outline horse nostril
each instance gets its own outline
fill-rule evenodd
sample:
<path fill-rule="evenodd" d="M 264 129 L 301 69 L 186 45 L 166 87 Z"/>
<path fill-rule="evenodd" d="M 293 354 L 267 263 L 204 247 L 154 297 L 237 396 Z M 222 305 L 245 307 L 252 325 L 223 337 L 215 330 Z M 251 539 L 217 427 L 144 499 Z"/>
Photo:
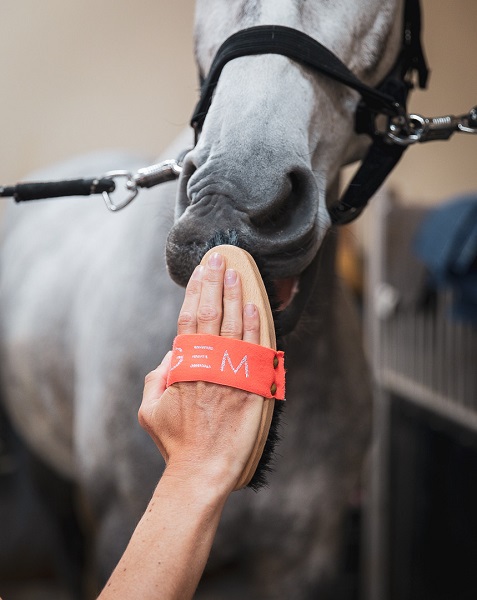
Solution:
<path fill-rule="evenodd" d="M 178 196 L 178 208 L 181 214 L 192 203 L 189 197 L 188 186 L 190 179 L 196 171 L 197 167 L 190 152 L 186 157 L 184 161 L 179 186 L 180 184 L 180 192 Z"/>
<path fill-rule="evenodd" d="M 275 231 L 279 229 L 288 228 L 292 223 L 296 223 L 303 211 L 303 206 L 307 204 L 307 199 L 310 195 L 310 190 L 309 177 L 307 173 L 301 170 L 295 170 L 287 174 L 279 191 L 274 197 L 263 203 L 251 218 L 252 223 L 257 227 L 264 231 Z"/>

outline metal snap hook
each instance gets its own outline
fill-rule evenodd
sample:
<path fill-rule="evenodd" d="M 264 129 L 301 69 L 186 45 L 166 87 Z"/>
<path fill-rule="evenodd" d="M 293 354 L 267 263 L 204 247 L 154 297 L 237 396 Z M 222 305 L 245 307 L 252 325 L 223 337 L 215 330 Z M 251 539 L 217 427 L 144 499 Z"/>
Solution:
<path fill-rule="evenodd" d="M 113 202 L 110 193 L 106 191 L 102 192 L 102 195 L 107 208 L 112 212 L 116 212 L 122 209 L 132 202 L 132 200 L 138 195 L 138 188 L 130 171 L 120 170 L 110 171 L 104 174 L 103 178 L 109 178 L 113 179 L 118 178 L 126 178 L 125 188 L 131 193 L 121 202 Z"/>
<path fill-rule="evenodd" d="M 477 106 L 474 106 L 469 112 L 468 114 L 461 116 L 460 121 L 458 125 L 458 128 L 460 132 L 475 134 L 477 133 Z"/>

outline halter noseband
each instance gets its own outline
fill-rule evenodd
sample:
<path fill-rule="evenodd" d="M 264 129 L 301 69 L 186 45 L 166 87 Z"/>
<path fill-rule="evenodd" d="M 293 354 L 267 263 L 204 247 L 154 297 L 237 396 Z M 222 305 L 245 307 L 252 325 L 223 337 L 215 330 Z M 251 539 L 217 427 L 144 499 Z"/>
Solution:
<path fill-rule="evenodd" d="M 329 209 L 332 221 L 339 224 L 350 222 L 362 212 L 368 201 L 400 159 L 407 146 L 388 142 L 375 125 L 377 116 L 383 114 L 403 127 L 406 123 L 407 112 L 406 107 L 408 93 L 413 86 L 412 82 L 414 70 L 418 72 L 418 81 L 421 88 L 426 86 L 428 71 L 420 40 L 421 21 L 419 0 L 406 0 L 405 6 L 401 52 L 393 68 L 377 87 L 370 87 L 357 78 L 336 55 L 316 40 L 298 30 L 278 25 L 257 26 L 242 30 L 229 37 L 219 48 L 207 77 L 202 84 L 201 95 L 191 120 L 197 139 L 210 106 L 213 94 L 223 68 L 231 60 L 244 56 L 274 53 L 288 57 L 315 71 L 355 90 L 362 96 L 357 109 L 355 128 L 358 133 L 367 133 L 372 139 L 372 143 L 359 169 L 341 199 Z"/>

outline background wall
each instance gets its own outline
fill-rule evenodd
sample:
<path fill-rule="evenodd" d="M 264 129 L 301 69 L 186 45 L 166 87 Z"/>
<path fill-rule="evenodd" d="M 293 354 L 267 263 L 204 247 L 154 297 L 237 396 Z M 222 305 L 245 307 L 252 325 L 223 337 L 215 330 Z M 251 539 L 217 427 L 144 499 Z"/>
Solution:
<path fill-rule="evenodd" d="M 133 0 L 0 0 L 0 183 L 13 183 L 31 170 L 71 155 L 107 147 L 126 148 L 154 157 L 187 123 L 197 97 L 197 82 L 193 60 L 192 29 L 194 0 Z M 424 18 L 424 43 L 432 71 L 428 91 L 413 93 L 411 110 L 429 116 L 465 112 L 477 102 L 477 81 L 475 63 L 477 52 L 477 2 L 473 0 L 423 0 Z M 455 135 L 450 142 L 436 142 L 410 149 L 390 180 L 393 187 L 408 200 L 439 201 L 455 193 L 477 189 L 477 136 Z"/>
<path fill-rule="evenodd" d="M 473 0 L 421 0 L 423 11 L 423 41 L 431 72 L 427 90 L 413 92 L 410 105 L 411 111 L 426 116 L 467 113 L 469 109 L 477 104 L 477 69 L 471 65 L 477 50 L 477 37 L 474 32 L 477 25 L 477 2 Z M 409 149 L 390 179 L 390 183 L 405 200 L 416 199 L 429 202 L 436 202 L 454 194 L 473 190 L 477 192 L 477 135 L 455 134 L 449 142 L 430 142 Z"/>
<path fill-rule="evenodd" d="M 29 0 L 0 0 L 0 182 L 13 182 L 33 169 L 76 154 L 109 147 L 130 149 L 154 156 L 186 126 L 196 99 L 198 86 L 193 58 L 192 28 L 194 4 L 193 0 Z"/>

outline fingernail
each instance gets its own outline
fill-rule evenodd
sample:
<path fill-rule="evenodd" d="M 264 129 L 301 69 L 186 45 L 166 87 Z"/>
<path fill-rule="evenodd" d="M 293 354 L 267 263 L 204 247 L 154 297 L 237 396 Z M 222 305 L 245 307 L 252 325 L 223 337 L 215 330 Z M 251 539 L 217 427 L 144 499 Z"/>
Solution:
<path fill-rule="evenodd" d="M 204 268 L 204 266 L 200 265 L 198 265 L 194 270 L 192 274 L 191 279 L 196 280 L 201 280 L 203 276 Z"/>
<path fill-rule="evenodd" d="M 231 269 L 227 269 L 225 273 L 224 282 L 226 286 L 231 287 L 237 282 L 237 274 L 235 270 Z"/>
<path fill-rule="evenodd" d="M 215 252 L 210 256 L 208 261 L 208 265 L 210 268 L 217 269 L 221 267 L 223 262 L 223 258 L 220 254 Z"/>
<path fill-rule="evenodd" d="M 252 303 L 246 303 L 244 307 L 244 311 L 245 315 L 251 317 L 255 316 L 256 312 L 256 306 Z"/>

